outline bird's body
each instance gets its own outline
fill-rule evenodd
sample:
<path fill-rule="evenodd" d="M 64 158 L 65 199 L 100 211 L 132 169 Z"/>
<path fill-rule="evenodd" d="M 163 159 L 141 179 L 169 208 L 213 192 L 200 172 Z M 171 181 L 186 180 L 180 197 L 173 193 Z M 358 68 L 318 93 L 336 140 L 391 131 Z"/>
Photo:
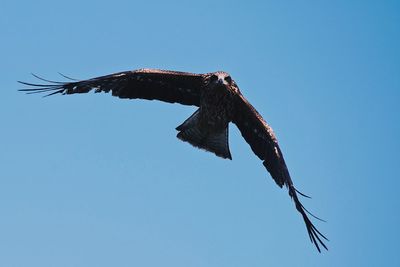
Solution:
<path fill-rule="evenodd" d="M 310 239 L 320 252 L 320 245 L 327 249 L 321 238 L 326 239 L 315 227 L 306 215 L 307 211 L 298 199 L 298 192 L 294 186 L 276 138 L 271 128 L 249 102 L 244 98 L 235 82 L 228 73 L 221 71 L 203 74 L 196 74 L 192 73 L 151 69 L 142 69 L 133 71 L 122 72 L 81 81 L 61 82 L 55 82 L 41 79 L 51 84 L 36 84 L 20 82 L 37 88 L 21 89 L 30 93 L 50 92 L 48 95 L 86 93 L 92 90 L 96 92 L 112 92 L 112 95 L 120 98 L 158 100 L 166 102 L 197 106 L 198 108 L 189 118 L 176 128 L 178 132 L 177 137 L 183 141 L 188 142 L 194 146 L 215 153 L 218 157 L 232 159 L 228 142 L 228 126 L 231 121 L 238 127 L 243 137 L 249 144 L 254 153 L 262 160 L 264 165 L 275 181 L 281 187 L 285 185 L 289 189 L 289 194 L 294 201 L 296 209 L 300 212 L 306 225 Z"/>
<path fill-rule="evenodd" d="M 177 127 L 179 139 L 186 141 L 197 147 L 201 148 L 214 153 L 218 156 L 231 159 L 231 155 L 229 150 L 228 137 L 228 124 L 232 121 L 234 114 L 234 94 L 236 93 L 227 80 L 231 76 L 224 72 L 217 72 L 210 75 L 204 81 L 203 87 L 200 94 L 200 102 L 199 109 L 187 120 L 181 125 Z"/>

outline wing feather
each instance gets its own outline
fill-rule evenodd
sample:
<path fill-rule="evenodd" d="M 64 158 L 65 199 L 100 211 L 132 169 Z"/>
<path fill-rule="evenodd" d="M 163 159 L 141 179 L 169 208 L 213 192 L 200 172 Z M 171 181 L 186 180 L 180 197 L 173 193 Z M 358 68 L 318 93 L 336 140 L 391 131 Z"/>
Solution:
<path fill-rule="evenodd" d="M 23 82 L 19 82 L 32 88 L 19 90 L 29 93 L 50 93 L 47 95 L 60 94 L 67 94 L 86 93 L 93 90 L 96 92 L 112 92 L 112 95 L 120 98 L 137 99 L 158 100 L 171 103 L 176 103 L 199 106 L 200 98 L 200 91 L 203 85 L 203 75 L 185 72 L 169 71 L 153 69 L 140 69 L 140 70 L 121 72 L 86 80 L 61 83 L 46 80 L 35 75 L 34 76 L 43 81 L 49 82 L 49 84 L 38 84 Z"/>
<path fill-rule="evenodd" d="M 253 151 L 263 162 L 263 164 L 276 182 L 278 186 L 282 187 L 284 185 L 288 188 L 289 194 L 295 204 L 296 209 L 302 216 L 305 223 L 311 241 L 316 247 L 320 253 L 320 245 L 327 250 L 327 248 L 322 239 L 329 240 L 320 232 L 319 232 L 308 217 L 307 213 L 315 217 L 307 211 L 301 203 L 298 197 L 296 188 L 294 186 L 283 156 L 272 128 L 266 123 L 262 117 L 248 101 L 247 101 L 239 91 L 235 100 L 235 112 L 233 121 L 239 129 L 242 135 Z"/>

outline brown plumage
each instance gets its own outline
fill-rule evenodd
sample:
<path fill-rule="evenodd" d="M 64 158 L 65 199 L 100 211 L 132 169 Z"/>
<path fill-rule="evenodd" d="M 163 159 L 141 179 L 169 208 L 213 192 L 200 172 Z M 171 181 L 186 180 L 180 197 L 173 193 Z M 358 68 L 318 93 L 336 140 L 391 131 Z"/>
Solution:
<path fill-rule="evenodd" d="M 176 128 L 178 132 L 177 137 L 182 140 L 188 142 L 194 146 L 215 153 L 218 157 L 232 159 L 228 142 L 228 125 L 231 121 L 238 127 L 242 135 L 256 155 L 262 160 L 264 165 L 275 181 L 281 187 L 286 186 L 298 212 L 302 215 L 310 238 L 320 252 L 320 245 L 327 249 L 322 239 L 328 240 L 315 227 L 307 215 L 308 211 L 303 206 L 299 200 L 297 192 L 302 195 L 294 186 L 278 143 L 272 129 L 248 101 L 244 98 L 235 82 L 228 73 L 220 71 L 211 73 L 199 74 L 151 69 L 141 69 L 133 71 L 122 72 L 81 81 L 61 82 L 48 81 L 36 76 L 48 84 L 19 83 L 34 87 L 20 90 L 29 93 L 49 93 L 45 96 L 57 94 L 65 94 L 86 93 L 92 90 L 96 92 L 110 92 L 120 98 L 158 100 L 166 102 L 197 106 L 196 112 Z"/>

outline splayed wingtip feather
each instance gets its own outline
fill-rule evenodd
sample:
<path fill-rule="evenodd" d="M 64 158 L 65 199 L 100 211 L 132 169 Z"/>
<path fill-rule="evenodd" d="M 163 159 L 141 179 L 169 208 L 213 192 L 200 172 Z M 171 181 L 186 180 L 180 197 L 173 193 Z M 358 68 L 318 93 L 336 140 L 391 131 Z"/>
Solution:
<path fill-rule="evenodd" d="M 63 84 L 63 82 L 59 82 L 46 79 L 39 76 L 33 73 L 31 73 L 31 75 L 40 80 L 45 81 L 51 83 L 59 84 Z"/>

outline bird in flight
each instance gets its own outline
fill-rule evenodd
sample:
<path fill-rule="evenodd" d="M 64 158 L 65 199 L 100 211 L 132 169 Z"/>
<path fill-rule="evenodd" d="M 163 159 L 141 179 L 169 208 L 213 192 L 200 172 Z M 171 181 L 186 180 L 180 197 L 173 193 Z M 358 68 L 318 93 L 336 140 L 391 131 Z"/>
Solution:
<path fill-rule="evenodd" d="M 319 219 L 307 211 L 298 198 L 298 194 L 305 196 L 296 189 L 293 183 L 277 140 L 272 129 L 241 93 L 236 83 L 227 72 L 220 71 L 203 74 L 153 69 L 140 69 L 132 71 L 121 72 L 85 80 L 72 80 L 68 82 L 56 82 L 47 80 L 34 75 L 46 83 L 42 84 L 19 82 L 31 88 L 19 90 L 29 93 L 47 93 L 46 96 L 57 94 L 69 94 L 86 93 L 90 91 L 99 92 L 111 92 L 113 96 L 126 99 L 137 99 L 158 100 L 171 103 L 177 103 L 199 107 L 192 115 L 176 128 L 178 132 L 177 137 L 181 140 L 201 149 L 214 153 L 218 156 L 227 159 L 232 159 L 228 142 L 228 125 L 231 121 L 236 125 L 254 153 L 262 160 L 263 164 L 279 187 L 286 186 L 298 212 L 302 215 L 311 241 L 321 253 L 320 246 L 328 250 L 323 240 L 328 240 L 312 223 L 307 214 Z"/>

